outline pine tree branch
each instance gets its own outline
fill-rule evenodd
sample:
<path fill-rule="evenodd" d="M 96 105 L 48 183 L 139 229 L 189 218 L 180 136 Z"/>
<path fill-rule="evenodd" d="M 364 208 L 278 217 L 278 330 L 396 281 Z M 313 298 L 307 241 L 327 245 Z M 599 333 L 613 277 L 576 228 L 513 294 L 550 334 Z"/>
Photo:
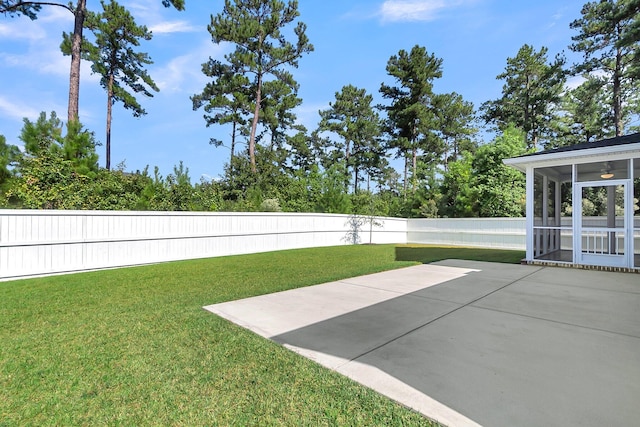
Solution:
<path fill-rule="evenodd" d="M 15 12 L 23 6 L 57 6 L 62 7 L 68 10 L 75 15 L 73 8 L 68 5 L 60 3 L 51 2 L 31 1 L 21 1 L 12 5 L 8 5 L 0 9 L 0 13 L 4 13 Z"/>

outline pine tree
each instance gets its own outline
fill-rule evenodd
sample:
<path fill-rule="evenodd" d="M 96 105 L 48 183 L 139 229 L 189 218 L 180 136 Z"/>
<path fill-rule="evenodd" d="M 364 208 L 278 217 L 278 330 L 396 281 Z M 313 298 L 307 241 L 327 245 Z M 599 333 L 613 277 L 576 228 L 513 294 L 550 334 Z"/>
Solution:
<path fill-rule="evenodd" d="M 390 146 L 398 151 L 398 156 L 403 158 L 405 163 L 404 174 L 404 192 L 406 198 L 408 169 L 410 161 L 412 166 L 412 192 L 416 191 L 418 171 L 418 156 L 427 156 L 426 161 L 430 161 L 440 157 L 443 150 L 442 142 L 436 133 L 437 123 L 437 117 L 434 102 L 433 81 L 442 76 L 442 60 L 428 54 L 426 48 L 416 45 L 408 52 L 401 50 L 390 58 L 386 66 L 387 73 L 395 79 L 397 86 L 390 86 L 383 83 L 380 90 L 384 98 L 390 100 L 391 104 L 383 108 L 387 113 L 387 119 L 385 129 L 390 139 Z"/>
<path fill-rule="evenodd" d="M 203 108 L 205 112 L 204 117 L 207 127 L 217 124 L 232 124 L 231 134 L 229 167 L 232 176 L 238 135 L 247 124 L 250 113 L 250 106 L 253 90 L 250 80 L 244 74 L 242 69 L 210 58 L 208 62 L 202 64 L 202 72 L 213 80 L 206 84 L 202 92 L 191 97 L 194 111 Z M 211 137 L 210 144 L 220 148 L 225 142 Z"/>
<path fill-rule="evenodd" d="M 68 122 L 79 120 L 79 97 L 80 75 L 80 66 L 83 55 L 82 49 L 83 33 L 87 11 L 86 6 L 86 0 L 79 0 L 74 8 L 73 3 L 62 3 L 51 1 L 32 1 L 10 0 L 0 0 L 0 14 L 7 14 L 11 16 L 18 15 L 24 15 L 35 21 L 43 6 L 55 6 L 65 8 L 74 15 L 74 30 L 71 36 L 69 36 L 69 55 L 71 55 L 70 77 L 68 111 Z M 177 10 L 184 10 L 184 0 L 162 0 L 162 4 L 166 7 L 173 5 Z"/>
<path fill-rule="evenodd" d="M 565 61 L 562 56 L 558 56 L 551 62 L 547 64 L 547 55 L 548 49 L 544 46 L 537 52 L 532 46 L 525 44 L 520 49 L 515 57 L 507 59 L 507 65 L 504 72 L 496 77 L 505 81 L 500 99 L 483 103 L 481 107 L 483 119 L 488 123 L 494 123 L 501 130 L 510 124 L 514 124 L 525 132 L 528 146 L 535 149 L 542 140 L 547 140 L 552 132 L 552 126 L 565 84 L 566 78 L 563 68 Z"/>
<path fill-rule="evenodd" d="M 271 76 L 286 82 L 286 67 L 296 67 L 303 54 L 314 51 L 306 35 L 306 25 L 299 21 L 294 29 L 295 43 L 289 42 L 282 33 L 283 29 L 293 22 L 299 15 L 297 1 L 293 0 L 287 2 L 276 0 L 225 0 L 223 11 L 212 18 L 208 29 L 214 43 L 229 42 L 235 45 L 235 49 L 232 53 L 225 55 L 225 59 L 235 68 L 241 70 L 240 74 L 254 76 L 253 85 L 254 91 L 253 102 L 254 110 L 249 139 L 249 155 L 252 174 L 257 172 L 255 158 L 257 129 L 262 108 L 263 86 L 267 77 Z"/>
<path fill-rule="evenodd" d="M 354 192 L 358 191 L 359 182 L 362 178 L 361 174 L 362 170 L 374 170 L 381 167 L 382 157 L 382 149 L 379 142 L 380 130 L 380 120 L 372 105 L 373 99 L 372 95 L 366 93 L 366 89 L 359 89 L 352 85 L 343 86 L 341 91 L 335 94 L 336 99 L 327 110 L 320 111 L 321 120 L 319 126 L 319 130 L 332 132 L 339 136 L 342 140 L 343 157 L 346 171 L 352 168 Z"/>
<path fill-rule="evenodd" d="M 115 102 L 121 102 L 125 109 L 131 110 L 135 117 L 139 117 L 147 113 L 131 92 L 140 93 L 149 97 L 153 96 L 152 91 L 160 91 L 143 66 L 153 63 L 147 53 L 135 52 L 134 47 L 140 46 L 140 40 L 150 40 L 152 36 L 151 32 L 144 26 L 138 26 L 129 12 L 115 1 L 111 0 L 108 4 L 102 1 L 103 13 L 88 13 L 85 25 L 91 30 L 95 37 L 94 43 L 85 42 L 85 52 L 84 57 L 92 63 L 92 71 L 101 76 L 100 84 L 107 91 L 106 144 L 106 169 L 111 170 L 111 136 L 112 108 Z M 65 33 L 62 48 L 63 52 L 69 53 L 70 36 Z"/>
<path fill-rule="evenodd" d="M 607 77 L 611 106 L 616 137 L 624 133 L 631 114 L 638 114 L 638 96 L 640 76 L 640 67 L 637 63 L 640 59 L 640 0 L 603 0 L 586 3 L 581 10 L 582 17 L 573 21 L 570 27 L 579 31 L 578 35 L 571 38 L 575 42 L 569 47 L 574 51 L 584 53 L 584 62 L 574 66 L 574 74 L 599 73 Z M 632 110 L 625 110 L 625 105 L 635 105 Z"/>
<path fill-rule="evenodd" d="M 475 143 L 471 138 L 478 132 L 474 125 L 475 117 L 474 107 L 472 103 L 465 101 L 461 95 L 454 92 L 445 94 L 437 95 L 434 99 L 438 121 L 438 130 L 444 145 L 443 161 L 444 170 L 446 171 L 450 162 L 456 161 L 461 153 L 465 150 L 473 150 L 475 147 Z"/>

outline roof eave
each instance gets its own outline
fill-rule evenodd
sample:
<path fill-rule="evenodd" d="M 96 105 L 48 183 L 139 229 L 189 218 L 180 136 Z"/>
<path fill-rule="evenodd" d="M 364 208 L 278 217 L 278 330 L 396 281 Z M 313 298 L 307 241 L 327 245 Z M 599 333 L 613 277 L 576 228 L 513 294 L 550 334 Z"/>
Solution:
<path fill-rule="evenodd" d="M 573 160 L 573 161 L 584 158 L 594 157 L 598 157 L 602 158 L 618 156 L 627 153 L 632 154 L 636 153 L 640 156 L 640 142 L 636 143 L 624 144 L 620 145 L 585 149 L 574 151 L 569 151 L 554 153 L 547 153 L 536 155 L 536 154 L 505 159 L 504 158 L 503 163 L 516 168 L 521 171 L 526 172 L 527 166 L 537 164 L 544 167 L 546 163 L 555 163 L 558 161 Z"/>

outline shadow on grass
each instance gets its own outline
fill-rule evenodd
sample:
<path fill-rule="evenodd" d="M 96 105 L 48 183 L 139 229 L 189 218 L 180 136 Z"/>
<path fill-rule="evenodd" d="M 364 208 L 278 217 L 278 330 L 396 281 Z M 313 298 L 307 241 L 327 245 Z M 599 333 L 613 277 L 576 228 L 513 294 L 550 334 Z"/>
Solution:
<path fill-rule="evenodd" d="M 476 261 L 497 262 L 515 264 L 519 264 L 525 256 L 525 251 L 493 249 L 458 247 L 447 247 L 416 245 L 403 245 L 395 247 L 395 257 L 396 261 L 414 261 L 426 264 L 447 259 L 459 259 Z"/>

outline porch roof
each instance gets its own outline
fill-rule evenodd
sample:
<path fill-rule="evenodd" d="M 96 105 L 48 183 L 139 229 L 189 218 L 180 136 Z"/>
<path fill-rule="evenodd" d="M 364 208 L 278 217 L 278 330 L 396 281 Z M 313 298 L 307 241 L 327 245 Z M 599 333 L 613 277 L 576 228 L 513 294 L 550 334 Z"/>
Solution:
<path fill-rule="evenodd" d="M 528 166 L 543 167 L 556 167 L 578 163 L 619 160 L 640 157 L 640 133 L 633 134 L 586 143 L 582 143 L 569 146 L 546 150 L 513 158 L 505 159 L 504 163 L 525 172 Z"/>

